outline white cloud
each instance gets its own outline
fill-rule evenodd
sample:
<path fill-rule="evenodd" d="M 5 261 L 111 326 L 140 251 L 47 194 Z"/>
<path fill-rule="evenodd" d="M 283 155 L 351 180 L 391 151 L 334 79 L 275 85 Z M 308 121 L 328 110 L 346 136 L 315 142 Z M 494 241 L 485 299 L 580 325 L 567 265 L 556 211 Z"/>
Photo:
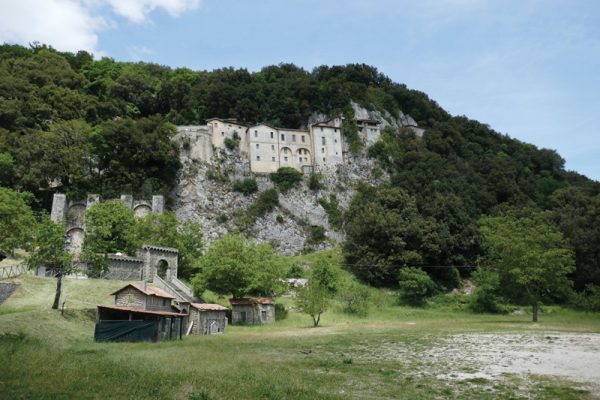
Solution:
<path fill-rule="evenodd" d="M 98 38 L 97 33 L 105 24 L 102 18 L 96 17 L 82 4 L 76 1 L 66 0 L 19 0 L 4 2 L 0 7 L 0 42 L 26 44 L 36 41 L 50 45 L 64 51 L 73 51 L 82 50 L 97 51 Z"/>
<path fill-rule="evenodd" d="M 62 51 L 68 51 L 87 50 L 96 54 L 102 54 L 98 45 L 98 33 L 102 30 L 115 25 L 114 21 L 98 16 L 101 9 L 108 8 L 115 14 L 126 18 L 136 23 L 144 22 L 152 12 L 158 9 L 162 9 L 170 15 L 176 17 L 199 6 L 201 0 L 8 0 L 0 3 L 0 42 L 26 44 L 36 41 L 53 46 Z"/>
<path fill-rule="evenodd" d="M 157 9 L 161 8 L 172 16 L 176 17 L 187 11 L 192 10 L 198 7 L 200 3 L 200 0 L 106 0 L 108 4 L 112 7 L 115 13 L 129 19 L 134 22 L 138 23 L 142 22 L 147 18 L 148 14 Z"/>

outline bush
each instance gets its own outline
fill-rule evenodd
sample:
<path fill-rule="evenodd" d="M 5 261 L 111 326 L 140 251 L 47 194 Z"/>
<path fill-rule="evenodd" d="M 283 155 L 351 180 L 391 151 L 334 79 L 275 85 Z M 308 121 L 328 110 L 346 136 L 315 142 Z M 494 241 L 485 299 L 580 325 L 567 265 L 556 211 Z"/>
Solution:
<path fill-rule="evenodd" d="M 313 172 L 309 175 L 309 179 L 308 186 L 310 190 L 317 191 L 323 188 L 324 187 L 322 181 L 322 174 Z"/>
<path fill-rule="evenodd" d="M 312 226 L 311 229 L 310 233 L 309 242 L 315 244 L 323 242 L 326 238 L 325 232 L 325 228 L 324 227 L 319 225 L 320 226 Z"/>
<path fill-rule="evenodd" d="M 356 315 L 362 317 L 366 317 L 368 313 L 370 297 L 370 292 L 368 287 L 353 281 L 344 290 L 340 298 L 343 304 L 343 312 Z"/>
<path fill-rule="evenodd" d="M 278 195 L 277 191 L 274 189 L 269 189 L 260 193 L 259 197 L 254 205 L 249 208 L 249 214 L 253 217 L 263 216 L 266 212 L 270 211 L 279 204 Z"/>
<path fill-rule="evenodd" d="M 228 137 L 224 139 L 224 143 L 225 147 L 229 150 L 232 151 L 238 147 L 239 141 Z"/>
<path fill-rule="evenodd" d="M 276 217 L 276 221 L 279 223 L 283 223 L 284 221 L 284 217 L 280 214 L 279 213 Z"/>
<path fill-rule="evenodd" d="M 596 312 L 600 312 L 600 286 L 591 284 L 587 284 L 583 292 L 575 294 L 573 302 L 575 306 L 584 310 L 589 311 Z"/>
<path fill-rule="evenodd" d="M 325 198 L 321 198 L 317 201 L 323 208 L 327 215 L 328 221 L 333 228 L 337 230 L 342 227 L 342 219 L 343 219 L 341 210 L 339 208 L 339 203 L 335 194 L 330 194 L 329 202 Z"/>
<path fill-rule="evenodd" d="M 431 297 L 435 291 L 435 285 L 433 281 L 426 272 L 418 268 L 411 267 L 401 268 L 399 275 L 399 284 L 398 295 L 400 300 L 408 304 L 421 306 L 424 305 L 426 298 Z"/>
<path fill-rule="evenodd" d="M 233 190 L 242 193 L 246 196 L 250 195 L 258 191 L 258 186 L 255 178 L 246 178 L 242 180 L 238 180 L 233 183 Z"/>
<path fill-rule="evenodd" d="M 470 309 L 474 312 L 481 313 L 487 312 L 492 313 L 505 313 L 507 310 L 503 303 L 504 299 L 499 295 L 498 290 L 500 282 L 499 281 L 500 279 L 498 274 L 487 269 L 480 268 L 473 273 L 473 279 L 476 287 L 471 297 L 471 301 L 469 305 Z"/>
<path fill-rule="evenodd" d="M 283 304 L 276 303 L 274 308 L 275 312 L 275 319 L 278 321 L 286 319 L 288 315 L 288 311 Z"/>
<path fill-rule="evenodd" d="M 270 178 L 277 188 L 283 193 L 287 191 L 297 185 L 303 179 L 303 174 L 295 169 L 290 167 L 281 167 L 275 172 L 270 174 Z"/>

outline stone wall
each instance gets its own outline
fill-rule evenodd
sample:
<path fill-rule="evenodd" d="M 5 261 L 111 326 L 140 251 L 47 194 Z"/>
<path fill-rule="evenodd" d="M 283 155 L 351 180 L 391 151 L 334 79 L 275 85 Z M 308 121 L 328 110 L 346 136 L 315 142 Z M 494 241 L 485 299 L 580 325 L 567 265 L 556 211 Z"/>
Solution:
<path fill-rule="evenodd" d="M 137 308 L 141 309 L 145 309 L 146 305 L 146 296 L 138 290 L 132 287 L 129 287 L 116 294 L 115 299 L 115 304 L 116 306 Z"/>
<path fill-rule="evenodd" d="M 259 324 L 271 323 L 275 321 L 275 312 L 273 304 L 232 304 L 232 324 L 260 325 Z M 265 312 L 265 317 L 263 321 L 263 312 Z M 245 313 L 245 321 L 243 318 L 243 313 Z"/>

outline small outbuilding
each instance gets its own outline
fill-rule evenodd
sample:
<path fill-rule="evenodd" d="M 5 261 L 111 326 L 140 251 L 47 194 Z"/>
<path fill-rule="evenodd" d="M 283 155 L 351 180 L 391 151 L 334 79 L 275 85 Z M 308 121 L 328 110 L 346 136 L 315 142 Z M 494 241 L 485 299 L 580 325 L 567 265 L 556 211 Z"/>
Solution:
<path fill-rule="evenodd" d="M 217 304 L 197 303 L 190 303 L 188 332 L 195 334 L 209 335 L 214 334 L 223 334 L 227 325 L 227 318 L 226 314 L 227 308 Z"/>
<path fill-rule="evenodd" d="M 275 321 L 275 303 L 273 299 L 269 298 L 241 298 L 239 299 L 230 299 L 230 303 L 232 307 L 232 324 L 239 324 L 256 325 L 260 324 L 271 323 Z"/>
<path fill-rule="evenodd" d="M 140 284 L 129 284 L 114 292 L 115 306 L 98 306 L 95 331 L 95 341 L 156 341 L 179 338 L 183 336 L 188 314 L 178 310 L 171 304 L 174 297 L 162 290 L 144 283 Z"/>

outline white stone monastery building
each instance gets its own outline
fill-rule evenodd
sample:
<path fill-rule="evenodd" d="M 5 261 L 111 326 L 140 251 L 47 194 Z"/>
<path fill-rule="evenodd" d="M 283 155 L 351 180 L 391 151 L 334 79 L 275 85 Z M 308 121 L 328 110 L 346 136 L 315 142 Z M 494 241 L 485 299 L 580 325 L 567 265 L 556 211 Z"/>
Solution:
<path fill-rule="evenodd" d="M 274 127 L 266 124 L 248 125 L 232 119 L 211 118 L 207 120 L 207 124 L 198 126 L 178 126 L 178 136 L 187 140 L 187 148 L 190 158 L 210 162 L 214 151 L 220 149 L 226 149 L 228 144 L 234 143 L 239 150 L 240 156 L 248 160 L 250 164 L 250 171 L 254 173 L 269 173 L 274 172 L 281 167 L 291 167 L 304 172 L 305 168 L 320 170 L 339 165 L 344 163 L 346 148 L 342 131 L 342 117 L 336 117 L 310 125 L 307 130 Z M 361 137 L 379 137 L 380 131 L 380 123 L 376 121 L 357 121 Z"/>

